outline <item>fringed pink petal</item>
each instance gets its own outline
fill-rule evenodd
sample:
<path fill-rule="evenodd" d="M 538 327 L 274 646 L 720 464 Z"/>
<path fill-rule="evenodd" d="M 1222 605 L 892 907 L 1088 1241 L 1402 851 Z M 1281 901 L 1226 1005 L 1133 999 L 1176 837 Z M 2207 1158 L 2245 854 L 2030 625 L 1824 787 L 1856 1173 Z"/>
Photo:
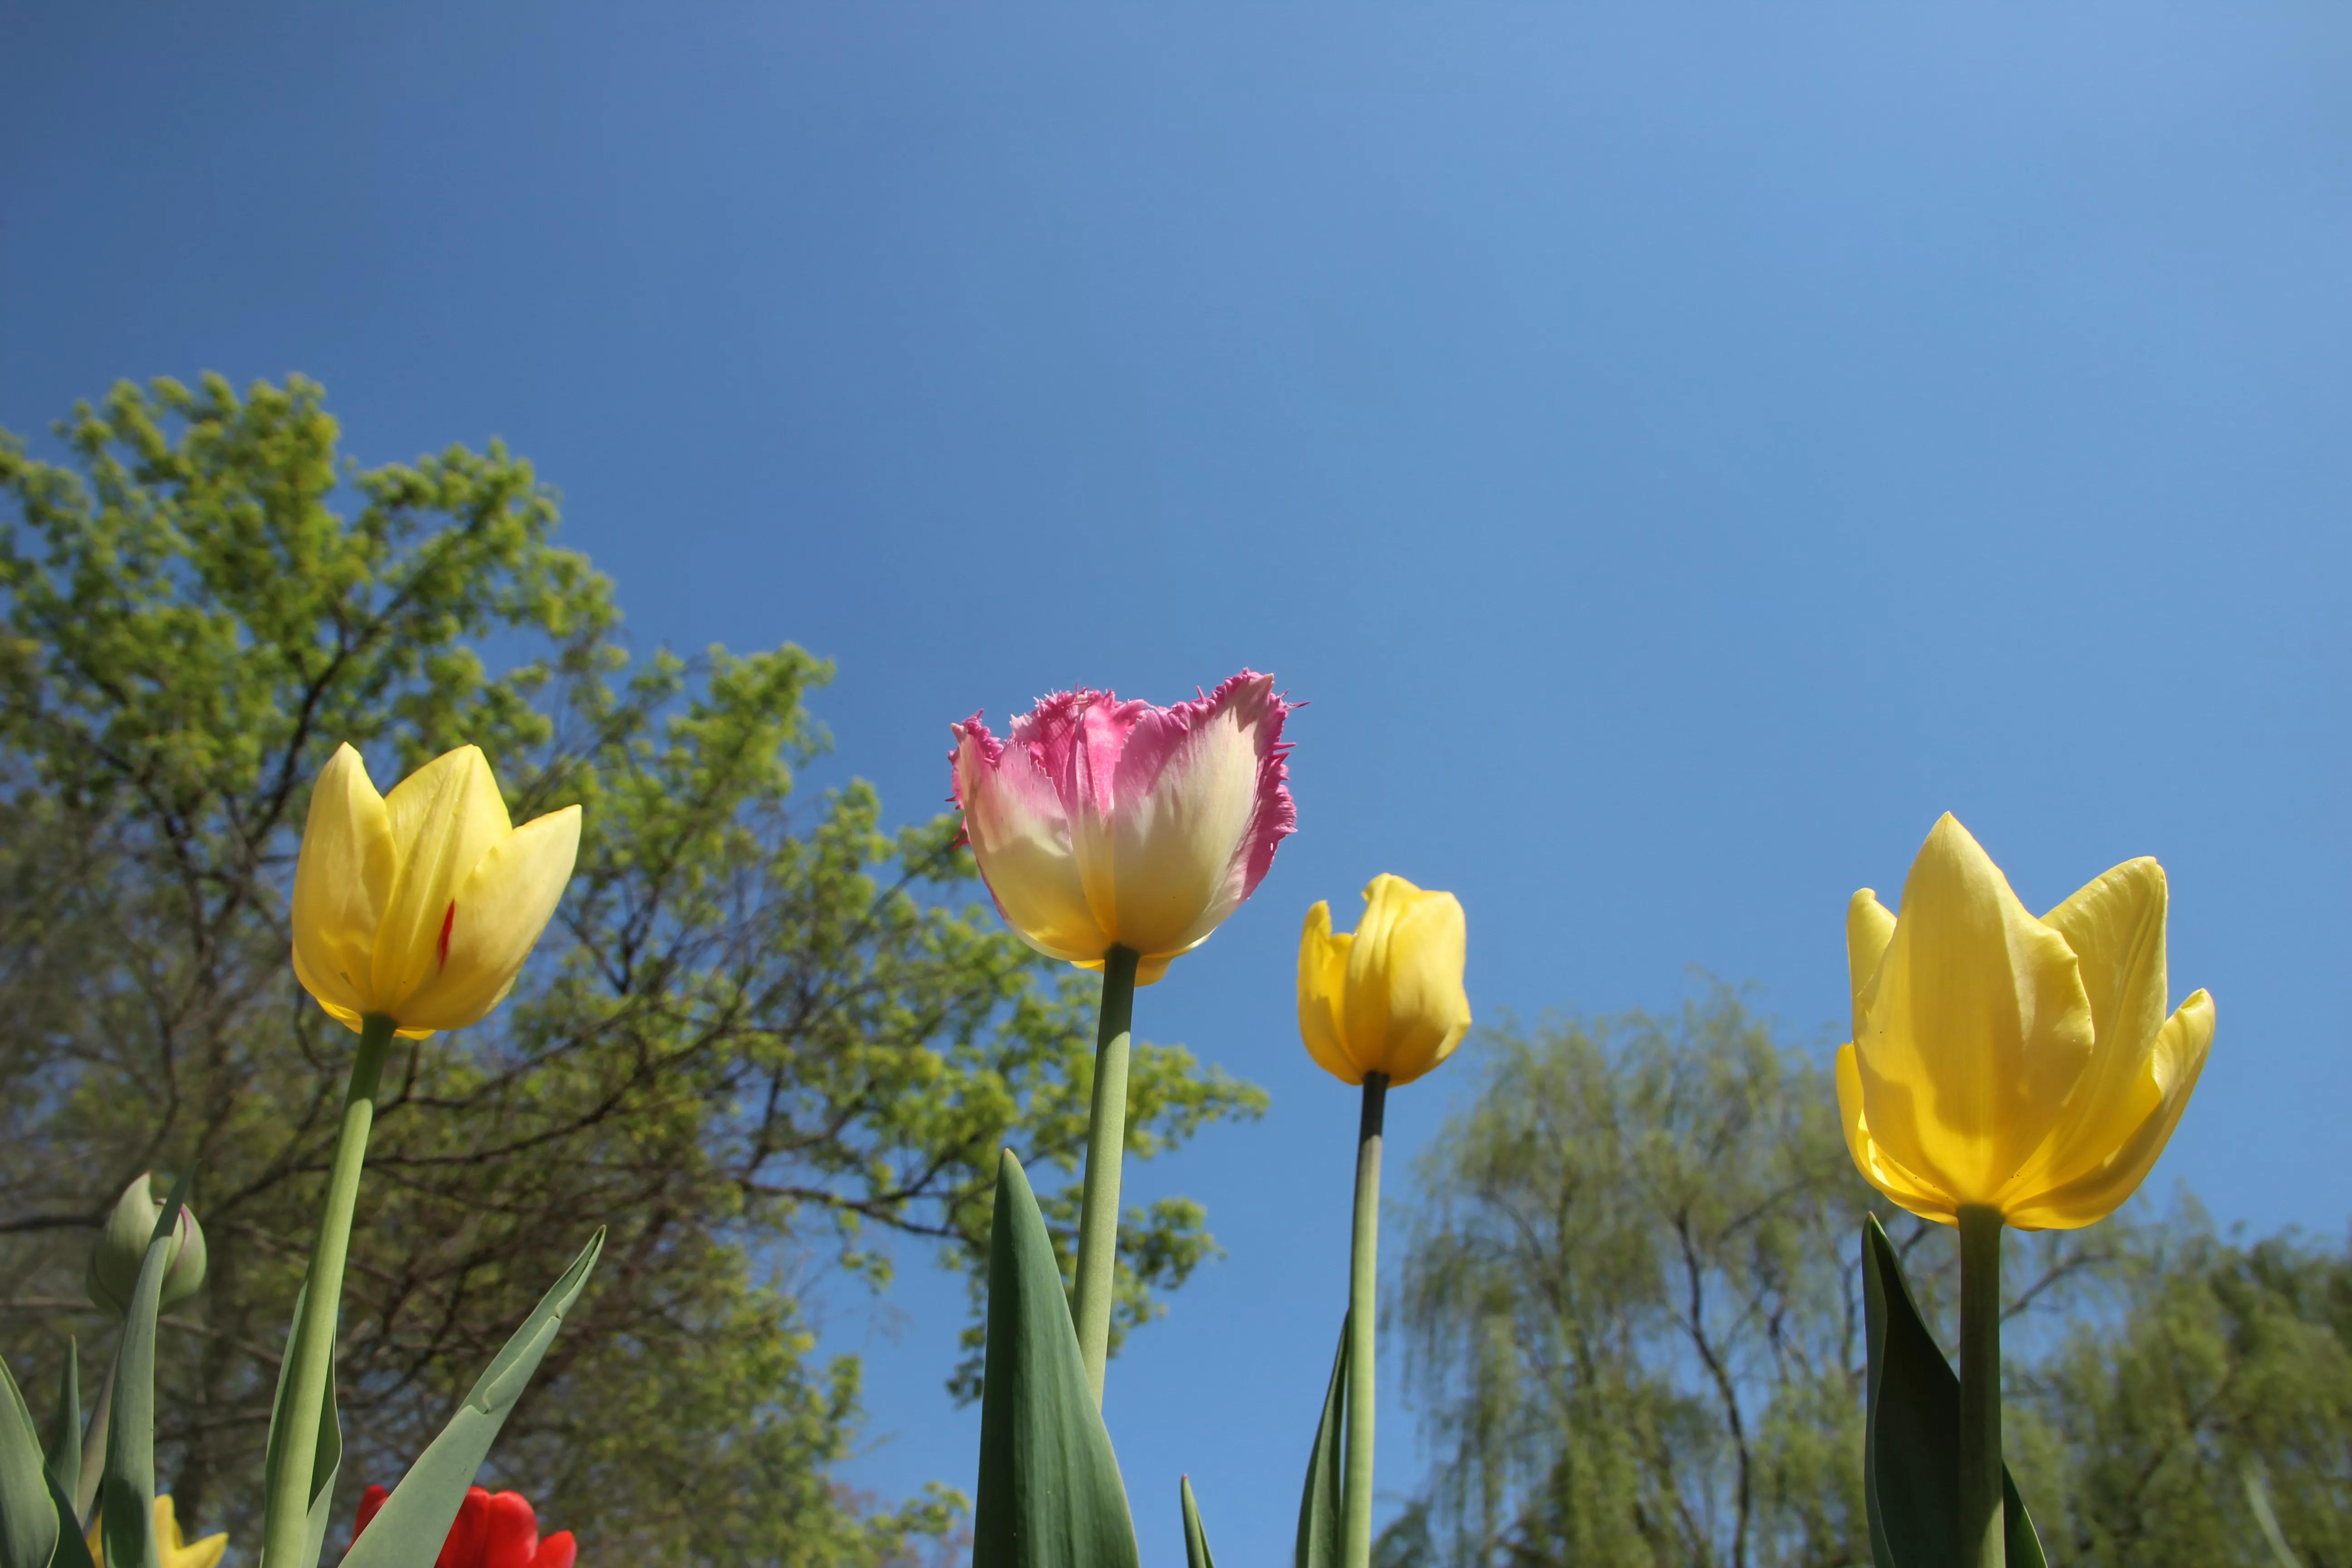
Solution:
<path fill-rule="evenodd" d="M 1237 856 L 1242 873 L 1241 900 L 1247 900 L 1268 872 L 1280 841 L 1297 830 L 1297 805 L 1287 787 L 1287 758 L 1293 747 L 1281 740 L 1287 714 L 1300 705 L 1272 690 L 1272 678 L 1245 670 L 1223 684 L 1212 698 L 1213 703 L 1246 682 L 1254 684 L 1255 694 L 1247 700 L 1255 712 L 1247 721 L 1259 741 L 1256 801 L 1251 826 Z"/>
<path fill-rule="evenodd" d="M 1119 702 L 1112 692 L 1083 689 L 1049 694 L 1013 724 L 1012 744 L 1025 751 L 1053 784 L 1066 810 L 1075 814 L 1082 804 L 1089 804 L 1097 815 L 1108 816 L 1114 807 L 1113 779 L 1130 731 L 1151 707 L 1141 701 Z"/>
<path fill-rule="evenodd" d="M 1017 724 L 1012 744 L 997 742 L 977 716 L 950 729 L 958 742 L 954 757 L 954 797 L 961 808 L 975 862 L 1003 919 L 1031 945 L 1051 956 L 1071 959 L 1097 956 L 1109 944 L 1087 910 L 1073 857 L 1070 825 L 1065 802 Z"/>

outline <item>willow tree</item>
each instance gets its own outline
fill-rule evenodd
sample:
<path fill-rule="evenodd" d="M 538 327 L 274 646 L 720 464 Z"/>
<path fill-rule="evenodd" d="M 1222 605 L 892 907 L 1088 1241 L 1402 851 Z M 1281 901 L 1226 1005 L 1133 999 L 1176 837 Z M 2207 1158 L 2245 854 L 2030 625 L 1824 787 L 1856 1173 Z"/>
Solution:
<path fill-rule="evenodd" d="M 808 705 L 831 667 L 800 648 L 630 657 L 611 584 L 553 540 L 555 499 L 499 443 L 364 470 L 343 458 L 320 388 L 299 379 L 237 393 L 219 379 L 121 387 L 59 425 L 54 462 L 0 434 L 0 486 L 14 506 L 0 551 L 0 1336 L 27 1380 L 46 1374 L 69 1331 L 102 1358 L 107 1321 L 80 1301 L 81 1258 L 117 1192 L 142 1169 L 192 1167 L 213 1263 L 202 1297 L 170 1321 L 160 1397 L 165 1478 L 191 1524 L 248 1531 L 270 1392 L 331 1144 L 350 1036 L 300 995 L 288 969 L 287 891 L 310 779 L 341 741 L 391 778 L 462 740 L 491 755 L 517 820 L 575 800 L 587 809 L 577 876 L 520 989 L 481 1027 L 402 1044 L 387 1069 L 346 1292 L 344 1490 L 393 1477 L 593 1225 L 614 1227 L 596 1282 L 499 1447 L 497 1472 L 611 1560 L 880 1563 L 952 1522 L 948 1494 L 862 1508 L 827 1476 L 856 1430 L 858 1363 L 816 1356 L 799 1288 L 827 1270 L 885 1283 L 896 1235 L 962 1269 L 982 1258 L 997 1150 L 1066 1173 L 1084 1138 L 1092 1057 L 1086 986 L 1036 960 L 977 904 L 969 858 L 944 818 L 889 828 L 870 786 L 795 790 L 823 738 Z M 1176 1047 L 1141 1047 L 1131 1066 L 1131 1147 L 1147 1156 L 1261 1099 Z M 1211 1246 L 1197 1205 L 1173 1199 L 1124 1216 L 1118 1326 L 1147 1319 Z M 1047 1194 L 1066 1237 L 1075 1193 Z"/>

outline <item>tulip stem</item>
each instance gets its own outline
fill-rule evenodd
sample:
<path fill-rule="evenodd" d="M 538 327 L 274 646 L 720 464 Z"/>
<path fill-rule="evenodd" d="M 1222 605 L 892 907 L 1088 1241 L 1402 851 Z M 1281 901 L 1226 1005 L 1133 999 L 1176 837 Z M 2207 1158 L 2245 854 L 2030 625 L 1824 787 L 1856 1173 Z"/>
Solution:
<path fill-rule="evenodd" d="M 1386 1074 L 1370 1071 L 1363 1078 L 1353 1205 L 1349 1320 L 1349 1374 L 1345 1417 L 1343 1568 L 1369 1568 L 1371 1554 L 1376 1387 L 1377 1250 Z"/>
<path fill-rule="evenodd" d="M 1113 945 L 1105 955 L 1078 1239 L 1075 1323 L 1084 1366 L 1097 1410 L 1102 1406 L 1116 1276 L 1133 999 L 1139 954 L 1127 947 Z"/>
<path fill-rule="evenodd" d="M 1961 1254 L 1959 1518 L 1963 1533 L 1958 1561 L 1970 1568 L 2005 1568 L 2005 1522 L 2000 1392 L 2001 1251 L 2004 1224 L 2000 1210 L 1985 1205 L 1964 1205 L 1957 1213 Z"/>
<path fill-rule="evenodd" d="M 306 1279 L 303 1308 L 288 1359 L 286 1397 L 278 1413 L 284 1430 L 272 1432 L 265 1502 L 263 1563 L 266 1568 L 289 1568 L 302 1562 L 322 1408 L 332 1374 L 340 1303 L 349 1241 L 382 1068 L 397 1024 L 386 1015 L 365 1014 L 351 1071 L 318 1234 Z"/>

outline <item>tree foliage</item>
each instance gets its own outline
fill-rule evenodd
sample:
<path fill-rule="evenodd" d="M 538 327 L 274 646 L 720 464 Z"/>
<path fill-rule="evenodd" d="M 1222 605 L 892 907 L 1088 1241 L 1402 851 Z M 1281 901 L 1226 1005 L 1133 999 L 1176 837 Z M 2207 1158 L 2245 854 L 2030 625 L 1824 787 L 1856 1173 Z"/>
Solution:
<path fill-rule="evenodd" d="M 1944 1345 L 1956 1344 L 1957 1249 L 1948 1230 L 1889 1209 L 1851 1168 L 1826 1063 L 1781 1043 L 1734 992 L 1717 987 L 1668 1018 L 1643 1015 L 1486 1032 L 1471 1053 L 1476 1090 L 1423 1155 L 1394 1316 L 1403 1332 L 1408 1384 L 1433 1460 L 1426 1483 L 1381 1544 L 1387 1568 L 1435 1563 L 1682 1568 L 1841 1568 L 1871 1561 L 1860 1489 L 1864 1343 L 1856 1246 L 1863 1214 L 1879 1212 Z M 2220 1240 L 2189 1205 L 2161 1222 L 2128 1214 L 2083 1231 L 2010 1238 L 2005 1357 L 2010 1456 L 2055 1562 L 2139 1568 L 2270 1563 L 2246 1502 L 2245 1474 L 2264 1480 L 2288 1540 L 2307 1563 L 2344 1561 L 2352 1499 L 2352 1258 L 2282 1237 L 2246 1247 Z"/>
<path fill-rule="evenodd" d="M 981 1266 L 998 1149 L 1067 1177 L 1082 1147 L 1091 1071 L 1091 984 L 1036 959 L 973 900 L 971 863 L 946 818 L 890 830 L 868 785 L 795 791 L 824 739 L 807 705 L 830 667 L 801 649 L 630 657 L 611 584 L 552 540 L 556 499 L 499 443 L 363 470 L 343 458 L 320 388 L 299 379 L 238 395 L 217 378 L 117 389 L 61 424 L 59 462 L 0 434 L 0 482 L 16 514 L 0 538 L 0 1336 L 26 1368 L 105 1335 L 78 1289 L 89 1232 L 139 1170 L 193 1165 L 213 1259 L 206 1291 L 167 1329 L 160 1437 L 182 1518 L 248 1531 L 269 1394 L 331 1150 L 351 1037 L 306 1001 L 291 980 L 285 902 L 310 781 L 338 741 L 360 746 L 382 784 L 463 740 L 488 752 L 518 819 L 576 800 L 586 807 L 578 874 L 521 986 L 483 1026 L 400 1045 L 388 1069 L 353 1247 L 341 1371 L 348 1490 L 394 1475 L 596 1223 L 614 1226 L 602 1269 L 493 1458 L 499 1474 L 614 1560 L 877 1563 L 950 1521 L 947 1493 L 879 1510 L 854 1505 L 826 1475 L 856 1431 L 857 1363 L 816 1358 L 796 1287 L 819 1268 L 887 1280 L 889 1235 L 932 1243 L 950 1267 Z M 1130 1147 L 1147 1156 L 1261 1099 L 1177 1047 L 1143 1046 L 1131 1067 Z M 1120 1326 L 1132 1326 L 1212 1248 L 1197 1207 L 1179 1200 L 1124 1217 Z M 1075 1192 L 1043 1194 L 1066 1248 Z"/>

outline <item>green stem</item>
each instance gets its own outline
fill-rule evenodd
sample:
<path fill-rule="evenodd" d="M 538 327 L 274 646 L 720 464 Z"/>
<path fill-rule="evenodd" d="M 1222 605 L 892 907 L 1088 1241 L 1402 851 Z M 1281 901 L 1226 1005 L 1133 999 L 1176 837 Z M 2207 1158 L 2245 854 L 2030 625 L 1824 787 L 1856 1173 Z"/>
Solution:
<path fill-rule="evenodd" d="M 1343 1568 L 1369 1568 L 1371 1554 L 1376 1388 L 1377 1251 L 1382 1133 L 1387 1075 L 1372 1071 L 1364 1077 L 1354 1194 L 1349 1323 L 1349 1381 L 1345 1420 Z"/>
<path fill-rule="evenodd" d="M 349 1240 L 382 1068 L 397 1024 L 389 1016 L 364 1015 L 358 1047 L 353 1059 L 320 1226 L 306 1279 L 304 1304 L 295 1340 L 289 1349 L 288 1398 L 279 1414 L 287 1427 L 274 1436 L 271 1447 L 281 1463 L 268 1479 L 265 1510 L 263 1562 L 270 1568 L 299 1563 L 303 1553 L 320 1416 L 332 1371 L 341 1299 Z"/>
<path fill-rule="evenodd" d="M 1998 1209 L 1972 1205 L 1958 1211 L 1961 1257 L 1959 1501 L 1962 1535 L 1958 1561 L 1971 1568 L 2005 1568 L 2005 1530 L 2000 1394 L 2000 1263 L 2004 1222 Z"/>
<path fill-rule="evenodd" d="M 1097 1409 L 1103 1402 L 1109 1329 L 1115 1289 L 1132 1010 L 1139 953 L 1122 946 L 1112 946 L 1105 956 L 1076 1262 L 1076 1326 L 1083 1363 Z"/>

